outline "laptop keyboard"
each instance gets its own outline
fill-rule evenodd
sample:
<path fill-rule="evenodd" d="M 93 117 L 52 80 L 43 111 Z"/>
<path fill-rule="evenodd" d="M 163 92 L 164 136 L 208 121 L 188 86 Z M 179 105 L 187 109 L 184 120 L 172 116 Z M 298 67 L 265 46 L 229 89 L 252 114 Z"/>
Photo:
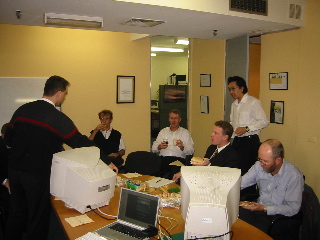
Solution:
<path fill-rule="evenodd" d="M 142 239 L 146 238 L 146 236 L 142 231 L 131 227 L 120 223 L 117 223 L 111 226 L 110 225 L 110 229 L 112 229 L 122 233 L 130 236 L 135 238 Z"/>

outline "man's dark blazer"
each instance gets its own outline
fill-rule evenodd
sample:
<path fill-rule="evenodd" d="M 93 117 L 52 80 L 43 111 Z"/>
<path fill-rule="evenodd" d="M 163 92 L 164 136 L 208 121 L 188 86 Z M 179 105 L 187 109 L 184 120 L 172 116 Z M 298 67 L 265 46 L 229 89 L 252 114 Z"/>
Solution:
<path fill-rule="evenodd" d="M 8 158 L 9 152 L 1 136 L 0 139 L 0 186 L 7 177 L 8 179 Z"/>
<path fill-rule="evenodd" d="M 213 154 L 217 147 L 216 145 L 210 145 L 207 150 L 205 155 L 204 158 L 209 158 L 211 163 L 211 166 L 230 167 L 233 168 L 240 168 L 240 157 L 236 151 L 235 151 L 231 145 L 230 143 L 228 146 L 227 146 L 216 155 L 216 156 L 211 159 L 210 158 Z"/>

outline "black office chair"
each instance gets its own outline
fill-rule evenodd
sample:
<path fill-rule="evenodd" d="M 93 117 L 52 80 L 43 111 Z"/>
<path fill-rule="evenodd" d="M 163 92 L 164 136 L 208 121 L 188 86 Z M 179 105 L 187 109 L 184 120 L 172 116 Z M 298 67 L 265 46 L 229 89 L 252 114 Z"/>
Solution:
<path fill-rule="evenodd" d="M 135 151 L 137 152 L 132 152 L 127 156 L 124 167 L 125 172 L 134 172 L 147 175 L 158 176 L 160 175 L 161 161 L 162 161 L 160 157 L 154 153 L 145 151 Z"/>
<path fill-rule="evenodd" d="M 292 229 L 291 229 L 294 234 L 290 239 L 311 240 L 316 240 L 320 239 L 320 206 L 319 201 L 316 195 L 311 187 L 304 183 L 304 189 L 302 198 L 302 202 L 300 210 L 297 214 L 290 217 L 288 217 L 281 215 L 275 215 L 270 225 L 267 233 L 273 238 L 273 230 L 279 222 L 284 221 L 289 221 L 292 225 Z"/>

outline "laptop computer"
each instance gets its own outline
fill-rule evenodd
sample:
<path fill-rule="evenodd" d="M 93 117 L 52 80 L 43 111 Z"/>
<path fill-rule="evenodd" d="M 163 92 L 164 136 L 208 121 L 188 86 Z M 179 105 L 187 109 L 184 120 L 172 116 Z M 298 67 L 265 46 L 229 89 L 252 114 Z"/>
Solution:
<path fill-rule="evenodd" d="M 150 238 L 149 229 L 155 229 L 157 223 L 159 206 L 160 204 L 160 197 L 140 192 L 125 188 L 122 188 L 121 190 L 118 215 L 118 220 L 106 226 L 95 231 L 95 233 L 107 239 L 114 240 L 134 240 L 141 239 Z M 129 233 L 127 228 L 125 231 L 117 228 L 126 228 L 128 227 L 132 229 L 136 232 L 138 232 L 138 235 Z M 122 233 L 124 232 L 128 234 Z M 153 236 L 157 234 L 155 233 Z"/>

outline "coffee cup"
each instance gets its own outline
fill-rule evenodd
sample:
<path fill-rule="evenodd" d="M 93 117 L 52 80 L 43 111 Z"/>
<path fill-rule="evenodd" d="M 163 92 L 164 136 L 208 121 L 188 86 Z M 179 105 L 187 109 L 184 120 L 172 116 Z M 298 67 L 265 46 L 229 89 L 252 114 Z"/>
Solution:
<path fill-rule="evenodd" d="M 176 146 L 177 145 L 177 141 L 179 141 L 179 139 L 173 139 L 173 145 Z"/>

